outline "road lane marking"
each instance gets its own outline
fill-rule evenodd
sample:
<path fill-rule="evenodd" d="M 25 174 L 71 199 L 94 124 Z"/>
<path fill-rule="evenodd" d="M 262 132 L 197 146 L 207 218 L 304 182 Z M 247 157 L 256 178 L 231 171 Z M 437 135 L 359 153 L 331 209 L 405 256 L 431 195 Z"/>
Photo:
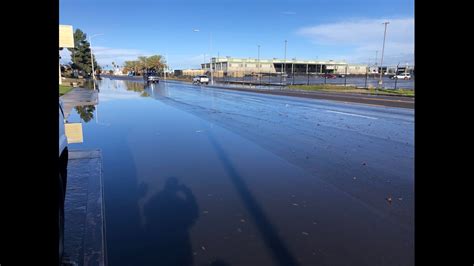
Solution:
<path fill-rule="evenodd" d="M 376 119 L 374 120 L 378 119 L 378 118 L 367 116 L 354 114 L 350 113 L 340 112 L 336 111 L 326 110 L 326 112 L 341 114 L 346 115 L 352 116 L 361 117 L 369 119 Z"/>

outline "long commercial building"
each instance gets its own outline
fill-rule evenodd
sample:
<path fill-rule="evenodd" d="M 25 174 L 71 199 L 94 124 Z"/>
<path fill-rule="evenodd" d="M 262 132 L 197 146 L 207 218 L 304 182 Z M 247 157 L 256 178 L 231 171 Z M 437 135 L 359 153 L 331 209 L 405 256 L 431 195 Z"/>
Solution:
<path fill-rule="evenodd" d="M 367 65 L 355 65 L 349 64 L 343 61 L 336 61 L 330 60 L 324 61 L 312 60 L 282 59 L 266 59 L 244 58 L 218 57 L 213 57 L 210 62 L 201 64 L 201 68 L 207 72 L 210 72 L 211 62 L 212 64 L 213 74 L 216 76 L 242 76 L 252 74 L 264 73 L 271 74 L 285 73 L 289 75 L 314 74 L 324 73 L 345 74 L 365 74 L 367 70 Z"/>

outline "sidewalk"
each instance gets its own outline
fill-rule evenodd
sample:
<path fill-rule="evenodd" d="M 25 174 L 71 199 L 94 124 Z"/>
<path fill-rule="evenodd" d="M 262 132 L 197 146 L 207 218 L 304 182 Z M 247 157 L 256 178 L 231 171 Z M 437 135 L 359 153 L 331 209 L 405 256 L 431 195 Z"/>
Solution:
<path fill-rule="evenodd" d="M 103 190 L 102 165 L 101 150 L 69 150 L 68 172 L 65 206 L 64 258 L 62 262 L 66 265 L 78 265 L 83 266 L 101 265 L 106 265 L 105 217 L 104 213 Z"/>
<path fill-rule="evenodd" d="M 94 105 L 98 104 L 98 92 L 91 89 L 76 87 L 66 94 L 60 97 L 60 98 L 64 105 L 64 113 L 66 120 L 69 115 L 73 107 L 78 106 L 90 105 Z"/>

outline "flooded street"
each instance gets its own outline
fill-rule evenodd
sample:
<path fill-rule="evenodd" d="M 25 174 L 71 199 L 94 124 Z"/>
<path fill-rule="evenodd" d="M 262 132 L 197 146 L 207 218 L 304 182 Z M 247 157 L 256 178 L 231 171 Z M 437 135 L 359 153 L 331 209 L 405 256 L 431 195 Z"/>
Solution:
<path fill-rule="evenodd" d="M 143 83 L 105 78 L 99 82 L 98 105 L 71 111 L 69 122 L 83 122 L 84 144 L 70 144 L 71 149 L 102 149 L 107 249 L 109 265 L 410 265 L 414 265 L 414 113 L 412 109 L 388 108 L 321 100 L 259 94 L 203 87 L 174 82 L 162 82 L 145 87 Z"/>

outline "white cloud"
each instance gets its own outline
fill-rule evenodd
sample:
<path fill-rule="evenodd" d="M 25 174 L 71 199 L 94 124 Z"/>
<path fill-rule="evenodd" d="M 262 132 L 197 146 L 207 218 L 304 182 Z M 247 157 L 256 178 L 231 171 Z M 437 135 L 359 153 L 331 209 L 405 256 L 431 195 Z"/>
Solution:
<path fill-rule="evenodd" d="M 396 64 L 399 60 L 403 60 L 402 63 L 408 62 L 413 64 L 414 58 L 414 18 L 398 18 L 396 19 L 366 19 L 350 20 L 301 28 L 297 30 L 297 34 L 308 38 L 314 43 L 323 46 L 331 46 L 335 49 L 340 48 L 346 50 L 350 48 L 351 52 L 332 56 L 347 58 L 348 61 L 358 60 L 362 63 L 367 62 L 369 57 L 374 60 L 376 50 L 378 50 L 378 61 L 380 61 L 381 52 L 383 43 L 384 27 L 382 23 L 386 21 L 390 22 L 387 27 L 387 32 L 384 53 L 384 64 Z"/>
<path fill-rule="evenodd" d="M 149 52 L 141 50 L 135 49 L 113 48 L 105 47 L 101 47 L 93 47 L 93 52 L 96 59 L 98 63 L 102 65 L 106 64 L 110 64 L 113 62 L 120 65 L 123 64 L 124 61 L 135 60 L 140 56 L 149 56 L 153 54 Z"/>

